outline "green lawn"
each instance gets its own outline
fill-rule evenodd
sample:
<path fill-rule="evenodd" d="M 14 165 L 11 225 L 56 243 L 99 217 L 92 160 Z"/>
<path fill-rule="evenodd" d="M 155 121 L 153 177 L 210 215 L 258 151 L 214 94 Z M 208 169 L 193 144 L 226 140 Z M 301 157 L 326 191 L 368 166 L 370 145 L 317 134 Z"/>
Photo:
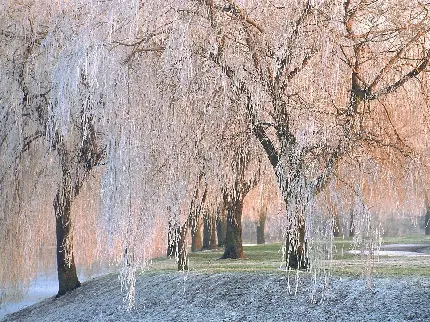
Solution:
<path fill-rule="evenodd" d="M 355 255 L 348 253 L 353 247 L 351 238 L 335 238 L 333 250 L 333 260 L 318 259 L 310 272 L 329 272 L 334 275 L 359 276 L 371 273 L 375 276 L 430 276 L 430 256 L 418 257 L 390 256 L 391 257 L 382 256 L 370 258 L 369 256 Z M 191 271 L 204 273 L 237 272 L 284 273 L 285 269 L 282 260 L 281 243 L 252 246 L 244 246 L 245 259 L 231 260 L 219 260 L 224 250 L 203 251 L 189 254 L 189 267 Z M 383 244 L 430 244 L 430 236 L 405 236 L 403 237 L 391 237 L 383 239 Z M 176 266 L 175 260 L 170 258 L 157 258 L 152 261 L 148 272 L 176 271 Z"/>

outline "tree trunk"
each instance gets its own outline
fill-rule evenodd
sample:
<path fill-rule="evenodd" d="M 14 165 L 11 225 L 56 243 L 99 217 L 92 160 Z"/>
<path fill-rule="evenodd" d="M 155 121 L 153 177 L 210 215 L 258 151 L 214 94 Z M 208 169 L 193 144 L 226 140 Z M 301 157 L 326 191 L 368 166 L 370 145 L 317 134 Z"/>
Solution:
<path fill-rule="evenodd" d="M 203 245 L 202 249 L 207 250 L 215 249 L 217 248 L 216 239 L 216 219 L 214 215 L 208 211 L 206 211 L 203 217 Z"/>
<path fill-rule="evenodd" d="M 334 213 L 333 221 L 334 219 L 333 228 L 333 236 L 336 237 L 340 237 L 341 235 L 341 227 L 340 223 L 339 216 L 336 211 L 335 215 Z"/>
<path fill-rule="evenodd" d="M 244 258 L 244 255 L 242 241 L 242 226 L 241 221 L 243 205 L 243 198 L 239 197 L 238 199 L 234 199 L 230 201 L 227 205 L 226 232 L 226 241 L 224 255 L 220 258 L 223 259 L 230 258 L 235 259 L 240 258 Z"/>
<path fill-rule="evenodd" d="M 425 217 L 425 235 L 430 235 L 430 207 L 427 207 L 427 209 Z"/>
<path fill-rule="evenodd" d="M 178 252 L 177 257 L 178 267 L 178 271 L 185 271 L 189 269 L 188 264 L 187 243 L 187 223 L 185 223 L 180 229 L 180 233 L 178 241 Z"/>
<path fill-rule="evenodd" d="M 54 200 L 53 205 L 56 218 L 56 235 L 57 243 L 56 247 L 57 259 L 57 268 L 59 284 L 59 290 L 57 296 L 61 296 L 67 292 L 75 289 L 81 285 L 78 279 L 75 265 L 72 244 L 73 246 L 71 231 L 71 213 L 72 193 L 69 180 L 66 179 L 63 185 L 57 193 Z"/>
<path fill-rule="evenodd" d="M 174 219 L 170 219 L 168 225 L 168 235 L 167 256 L 170 257 L 175 256 L 177 253 L 178 239 L 179 239 L 180 229 L 177 223 Z"/>
<path fill-rule="evenodd" d="M 191 249 L 192 252 L 196 252 L 201 250 L 203 246 L 202 243 L 202 229 L 201 224 L 200 215 L 196 215 L 193 219 L 191 225 L 192 242 Z"/>
<path fill-rule="evenodd" d="M 265 244 L 265 237 L 264 233 L 266 220 L 267 214 L 267 212 L 263 210 L 263 211 L 260 212 L 259 217 L 256 228 L 257 230 L 257 244 Z"/>
<path fill-rule="evenodd" d="M 216 225 L 217 235 L 218 247 L 224 247 L 225 245 L 226 235 L 226 231 L 227 227 L 225 211 L 225 207 L 223 206 L 222 210 L 218 215 L 216 219 Z"/>
<path fill-rule="evenodd" d="M 296 228 L 288 232 L 286 238 L 286 264 L 287 268 L 298 269 L 309 269 L 309 263 L 307 242 L 305 239 L 305 222 L 303 217 L 299 216 L 298 220 L 298 224 Z"/>
<path fill-rule="evenodd" d="M 210 220 L 209 215 L 207 210 L 204 210 L 203 219 L 203 241 L 202 248 L 203 250 L 208 249 L 210 249 Z"/>
<path fill-rule="evenodd" d="M 350 216 L 350 220 L 349 233 L 349 237 L 353 237 L 355 236 L 355 232 L 354 217 L 354 213 L 351 209 Z"/>
<path fill-rule="evenodd" d="M 216 231 L 216 217 L 214 212 L 211 217 L 211 228 L 210 245 L 211 249 L 215 249 L 217 248 Z"/>

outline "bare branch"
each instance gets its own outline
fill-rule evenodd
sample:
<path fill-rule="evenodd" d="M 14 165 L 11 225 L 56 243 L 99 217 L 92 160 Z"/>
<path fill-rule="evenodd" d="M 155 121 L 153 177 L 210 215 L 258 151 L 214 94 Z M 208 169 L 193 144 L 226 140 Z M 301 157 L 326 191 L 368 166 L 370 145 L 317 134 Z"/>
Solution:
<path fill-rule="evenodd" d="M 400 48 L 397 52 L 381 70 L 375 78 L 368 88 L 369 93 L 372 93 L 375 89 L 378 84 L 385 75 L 394 65 L 400 58 L 401 56 L 405 51 L 407 49 L 422 36 L 429 30 L 425 29 L 424 29 L 419 32 L 406 44 Z"/>
<path fill-rule="evenodd" d="M 244 10 L 237 5 L 234 0 L 225 0 L 229 3 L 234 14 L 240 17 L 242 20 L 256 28 L 260 33 L 264 33 L 264 29 L 256 22 L 247 16 Z"/>
<path fill-rule="evenodd" d="M 393 92 L 398 88 L 402 86 L 409 80 L 415 77 L 425 70 L 429 62 L 430 58 L 430 50 L 427 50 L 427 52 L 425 56 L 422 60 L 420 64 L 397 81 L 394 83 L 386 87 L 380 91 L 374 94 L 371 94 L 369 98 L 374 99 Z"/>

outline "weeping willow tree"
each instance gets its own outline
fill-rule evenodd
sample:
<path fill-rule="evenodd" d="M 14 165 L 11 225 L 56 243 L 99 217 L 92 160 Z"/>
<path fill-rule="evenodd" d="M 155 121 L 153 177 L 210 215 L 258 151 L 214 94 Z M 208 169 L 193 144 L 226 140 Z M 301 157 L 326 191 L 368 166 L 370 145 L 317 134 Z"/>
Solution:
<path fill-rule="evenodd" d="M 235 246 L 227 252 L 241 255 L 240 222 L 244 196 L 256 180 L 262 153 L 270 163 L 286 206 L 283 223 L 287 267 L 304 269 L 309 267 L 308 240 L 323 238 L 326 228 L 316 224 L 325 211 L 322 191 L 331 193 L 331 200 L 342 202 L 340 184 L 333 176 L 357 186 L 357 198 L 350 198 L 351 207 L 367 217 L 366 203 L 377 199 L 368 197 L 357 164 L 363 154 L 383 173 L 418 152 L 427 150 L 415 142 L 425 135 L 410 132 L 414 119 L 424 114 L 427 88 L 426 74 L 429 57 L 427 7 L 417 1 L 308 1 L 274 2 L 218 0 L 210 1 L 120 1 L 6 1 L 0 13 L 1 119 L 0 139 L 2 168 L 0 174 L 0 290 L 2 298 L 10 297 L 36 274 L 38 253 L 33 250 L 56 241 L 61 294 L 79 285 L 75 267 L 84 258 L 104 259 L 119 265 L 122 286 L 127 290 L 129 304 L 133 303 L 136 270 L 145 266 L 157 247 L 158 236 L 167 236 L 169 220 L 177 223 L 181 230 L 181 249 L 185 249 L 192 205 L 201 173 L 207 190 L 206 204 L 214 208 L 225 202 L 231 230 L 226 233 Z M 79 197 L 82 191 L 102 201 L 100 207 L 90 207 Z M 183 252 L 177 252 L 178 267 L 185 269 L 187 262 Z M 89 179 L 96 189 L 89 191 L 86 185 Z M 55 224 L 58 238 L 53 237 Z M 96 179 L 91 177 L 97 167 Z"/>
<path fill-rule="evenodd" d="M 409 99 L 405 92 L 416 93 L 420 86 L 416 79 L 428 67 L 429 51 L 425 40 L 428 35 L 427 7 L 419 2 L 400 1 L 347 1 L 342 3 L 334 1 L 302 1 L 286 4 L 270 3 L 263 5 L 257 1 L 191 1 L 184 3 L 180 27 L 190 32 L 185 36 L 193 39 L 187 43 L 195 54 L 194 59 L 212 66 L 211 73 L 215 70 L 222 74 L 219 81 L 235 95 L 246 113 L 255 138 L 259 141 L 275 172 L 280 190 L 286 205 L 286 230 L 287 266 L 294 268 L 308 268 L 306 241 L 310 231 L 311 201 L 327 186 L 338 166 L 355 153 L 365 153 L 377 149 L 407 157 L 411 152 L 398 130 L 401 125 L 395 121 L 407 113 L 417 111 L 420 107 L 403 108 Z M 203 68 L 201 78 L 207 77 Z"/>
<path fill-rule="evenodd" d="M 123 265 L 122 278 L 132 298 L 133 291 L 132 277 L 137 266 L 142 265 L 150 256 L 153 242 L 162 224 L 157 216 L 142 216 L 151 210 L 152 181 L 146 179 L 161 165 L 150 162 L 159 157 L 153 153 L 154 141 L 159 138 L 140 126 L 152 116 L 149 126 L 157 127 L 156 123 L 166 115 L 159 116 L 157 111 L 145 114 L 145 110 L 151 103 L 145 94 L 150 93 L 155 82 L 144 82 L 156 77 L 150 70 L 135 83 L 141 90 L 134 90 L 131 85 L 137 76 L 125 62 L 133 50 L 124 44 L 118 48 L 117 42 L 139 32 L 138 28 L 131 32 L 115 25 L 120 21 L 136 21 L 136 3 L 125 4 L 120 1 L 102 5 L 97 2 L 58 2 L 50 3 L 35 1 L 3 1 L 2 6 L 0 36 L 2 47 L 1 105 L 2 109 L 1 150 L 2 163 L 1 174 L 1 266 L 1 299 L 10 298 L 38 272 L 38 257 L 47 245 L 56 244 L 59 295 L 76 288 L 80 284 L 76 273 L 75 254 L 84 262 L 103 258 Z M 104 171 L 93 199 L 102 194 L 103 205 L 101 213 L 87 213 L 91 207 L 72 205 L 96 166 L 102 166 Z M 137 93 L 143 89 L 145 93 L 134 97 L 131 92 Z M 75 230 L 75 224 L 85 229 Z M 134 64 L 144 66 L 146 61 Z M 135 99 L 136 105 L 131 105 L 131 99 Z M 90 239 L 94 244 L 85 244 Z M 138 251 L 133 248 L 139 243 Z"/>

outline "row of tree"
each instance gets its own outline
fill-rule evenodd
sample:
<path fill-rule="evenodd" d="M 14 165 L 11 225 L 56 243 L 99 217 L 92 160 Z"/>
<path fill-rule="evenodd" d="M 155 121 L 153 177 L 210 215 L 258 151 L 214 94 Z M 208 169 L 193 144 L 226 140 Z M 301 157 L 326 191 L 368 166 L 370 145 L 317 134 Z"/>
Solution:
<path fill-rule="evenodd" d="M 362 0 L 290 1 L 178 0 L 164 1 L 71 1 L 4 0 L 0 13 L 0 100 L 1 111 L 0 148 L 0 293 L 5 299 L 11 290 L 20 289 L 37 271 L 37 250 L 50 243 L 55 222 L 59 295 L 79 286 L 74 257 L 87 261 L 106 260 L 122 264 L 121 276 L 132 303 L 136 269 L 144 266 L 154 253 L 160 235 L 171 237 L 170 254 L 176 253 L 180 270 L 186 268 L 186 238 L 188 230 L 196 240 L 201 213 L 207 226 L 217 226 L 215 213 L 225 213 L 225 258 L 242 258 L 241 219 L 245 195 L 260 181 L 274 177 L 285 208 L 282 223 L 287 267 L 305 269 L 317 255 L 307 252 L 311 243 L 331 238 L 336 214 L 351 209 L 360 219 L 354 229 L 359 237 L 371 233 L 370 207 L 385 212 L 390 205 L 411 210 L 421 207 L 426 193 L 428 155 L 428 65 L 430 57 L 428 5 L 418 1 L 372 1 Z M 100 200 L 100 207 L 75 206 L 83 189 L 89 199 Z M 98 188 L 89 191 L 85 186 L 94 182 Z M 213 244 L 215 230 L 205 240 Z"/>

